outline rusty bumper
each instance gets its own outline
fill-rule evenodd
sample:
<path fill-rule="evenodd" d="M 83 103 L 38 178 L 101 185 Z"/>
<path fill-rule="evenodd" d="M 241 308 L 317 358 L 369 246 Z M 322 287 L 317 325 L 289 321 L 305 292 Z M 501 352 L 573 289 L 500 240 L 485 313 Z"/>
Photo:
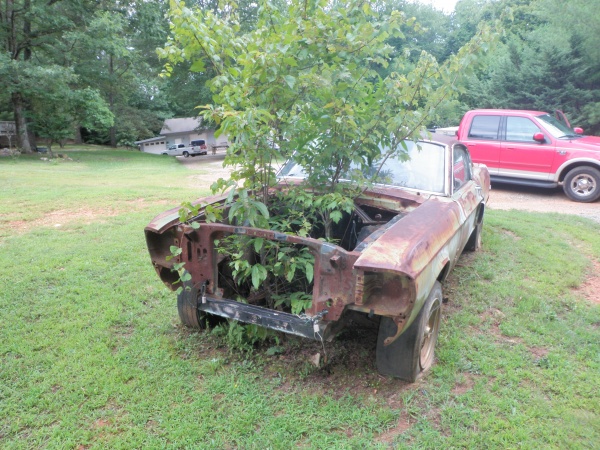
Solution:
<path fill-rule="evenodd" d="M 322 316 L 326 314 L 328 310 L 324 310 L 315 316 L 310 317 L 306 315 L 298 315 L 277 311 L 262 307 L 243 303 L 233 300 L 207 296 L 203 296 L 198 306 L 199 310 L 222 317 L 260 326 L 278 331 L 303 337 L 318 340 L 323 338 L 327 324 L 321 321 Z"/>

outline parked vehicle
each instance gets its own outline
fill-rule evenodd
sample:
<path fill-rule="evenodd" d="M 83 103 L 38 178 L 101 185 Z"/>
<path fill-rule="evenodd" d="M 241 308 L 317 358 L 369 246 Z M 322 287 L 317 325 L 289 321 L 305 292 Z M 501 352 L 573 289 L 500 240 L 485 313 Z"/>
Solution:
<path fill-rule="evenodd" d="M 440 322 L 442 301 L 442 283 L 455 265 L 463 249 L 475 250 L 480 247 L 485 206 L 489 193 L 489 174 L 485 167 L 472 163 L 466 147 L 452 138 L 436 136 L 434 141 L 407 142 L 411 161 L 389 157 L 379 172 L 380 179 L 354 201 L 354 211 L 345 214 L 332 230 L 336 244 L 324 240 L 322 227 L 315 226 L 308 237 L 286 234 L 274 230 L 253 228 L 224 220 L 206 223 L 204 209 L 193 219 L 200 227 L 180 222 L 177 208 L 155 217 L 145 229 L 146 242 L 154 268 L 161 279 L 173 291 L 182 285 L 178 273 L 173 271 L 174 264 L 184 262 L 191 279 L 185 282 L 177 300 L 179 316 L 184 325 L 204 329 L 208 321 L 218 316 L 249 323 L 313 339 L 330 339 L 357 314 L 379 326 L 376 356 L 377 368 L 383 374 L 412 381 L 433 363 Z M 266 305 L 274 285 L 281 295 L 293 281 L 280 277 L 255 289 L 251 283 L 239 283 L 232 274 L 231 257 L 217 250 L 228 235 L 247 236 L 271 241 L 276 245 L 305 248 L 314 256 L 314 278 L 306 283 L 311 305 L 300 315 Z M 303 183 L 304 173 L 301 167 L 290 161 L 279 173 L 278 184 L 272 192 Z M 222 208 L 227 219 L 229 206 L 225 195 L 200 199 L 195 203 Z M 250 245 L 243 257 L 256 262 L 260 256 Z M 181 247 L 181 253 L 173 259 L 170 246 Z"/>
<path fill-rule="evenodd" d="M 162 155 L 177 156 L 182 156 L 187 157 L 191 156 L 193 157 L 199 155 L 207 155 L 207 149 L 205 144 L 201 145 L 193 145 L 194 142 L 200 142 L 198 141 L 192 141 L 191 145 L 187 146 L 184 144 L 173 144 L 169 146 L 167 150 L 162 153 Z"/>
<path fill-rule="evenodd" d="M 161 155 L 174 156 L 182 156 L 183 154 L 183 150 L 186 146 L 183 144 L 173 144 L 168 146 L 167 150 L 163 151 Z"/>
<path fill-rule="evenodd" d="M 206 142 L 204 139 L 199 139 L 201 140 L 193 140 L 190 142 L 190 146 L 200 147 L 204 149 L 208 148 L 207 147 Z"/>
<path fill-rule="evenodd" d="M 566 195 L 572 200 L 580 202 L 592 202 L 600 198 L 600 137 L 583 135 L 583 130 L 579 128 L 572 128 L 563 113 L 557 110 L 556 116 L 541 111 L 507 110 L 473 110 L 466 113 L 462 119 L 457 131 L 457 138 L 468 147 L 474 162 L 487 164 L 493 182 L 499 182 L 531 186 L 553 188 L 561 184 Z"/>

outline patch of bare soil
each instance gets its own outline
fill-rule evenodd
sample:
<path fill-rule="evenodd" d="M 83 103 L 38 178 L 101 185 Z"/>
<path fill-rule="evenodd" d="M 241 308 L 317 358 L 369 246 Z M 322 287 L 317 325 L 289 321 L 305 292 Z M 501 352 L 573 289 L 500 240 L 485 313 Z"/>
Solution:
<path fill-rule="evenodd" d="M 227 179 L 231 171 L 231 167 L 223 168 L 223 163 L 225 155 L 223 154 L 209 155 L 205 155 L 187 158 L 177 158 L 180 163 L 191 171 L 197 172 L 199 174 L 188 177 L 190 186 L 195 187 L 208 188 L 214 182 L 221 178 Z"/>
<path fill-rule="evenodd" d="M 402 411 L 402 412 L 396 424 L 391 428 L 386 431 L 375 438 L 375 442 L 391 445 L 398 436 L 406 431 L 411 427 L 410 418 L 406 411 Z"/>
<path fill-rule="evenodd" d="M 600 304 L 600 264 L 597 260 L 591 259 L 593 267 L 589 272 L 587 280 L 575 291 L 582 294 L 585 298 L 591 302 L 596 304 Z"/>
<path fill-rule="evenodd" d="M 530 347 L 529 350 L 533 357 L 537 360 L 541 359 L 545 357 L 546 357 L 549 352 L 549 350 L 543 347 Z"/>
<path fill-rule="evenodd" d="M 403 405 L 401 400 L 403 392 L 417 389 L 423 384 L 418 381 L 412 384 L 399 380 L 381 376 L 377 371 L 375 365 L 375 354 L 377 338 L 377 328 L 350 326 L 331 342 L 321 342 L 288 335 L 280 334 L 278 346 L 283 353 L 269 356 L 268 351 L 274 343 L 264 343 L 253 351 L 252 360 L 257 363 L 264 363 L 264 376 L 282 382 L 275 388 L 283 392 L 302 391 L 309 391 L 316 394 L 322 393 L 339 399 L 346 396 L 370 398 L 387 405 L 392 409 L 401 409 Z M 199 357 L 205 358 L 210 357 L 223 361 L 227 364 L 246 358 L 242 353 L 231 354 L 221 339 L 204 333 L 202 346 L 196 350 Z M 316 354 L 320 354 L 320 364 L 318 368 L 311 362 Z M 181 332 L 188 333 L 185 329 L 181 327 Z"/>
<path fill-rule="evenodd" d="M 490 308 L 479 315 L 483 323 L 488 323 L 489 325 L 491 334 L 497 337 L 503 337 L 502 333 L 500 329 L 500 325 L 501 321 L 505 318 L 505 314 L 501 311 L 495 308 Z"/>
<path fill-rule="evenodd" d="M 122 207 L 115 206 L 108 208 L 99 208 L 83 207 L 75 209 L 65 209 L 53 211 L 41 214 L 36 219 L 27 221 L 21 220 L 14 221 L 0 222 L 0 227 L 9 230 L 11 234 L 21 234 L 38 227 L 51 227 L 60 228 L 66 225 L 76 222 L 82 222 L 86 224 L 97 222 L 102 222 L 104 218 L 111 217 L 121 214 L 128 211 L 134 211 L 142 209 L 148 206 L 148 203 L 142 198 L 131 201 L 123 202 Z M 161 204 L 167 204 L 167 201 L 153 201 L 152 205 Z"/>
<path fill-rule="evenodd" d="M 475 383 L 475 375 L 468 373 L 464 373 L 460 382 L 455 385 L 451 392 L 457 396 L 462 395 L 470 391 L 473 387 Z"/>

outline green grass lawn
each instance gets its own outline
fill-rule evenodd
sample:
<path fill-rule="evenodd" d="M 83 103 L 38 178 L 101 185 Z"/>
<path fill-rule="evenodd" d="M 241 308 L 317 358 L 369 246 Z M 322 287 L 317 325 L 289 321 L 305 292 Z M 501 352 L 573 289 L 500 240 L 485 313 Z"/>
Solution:
<path fill-rule="evenodd" d="M 228 350 L 225 339 L 210 333 L 193 333 L 179 326 L 174 295 L 165 288 L 154 272 L 145 248 L 143 228 L 156 213 L 207 193 L 207 186 L 192 186 L 204 170 L 183 168 L 175 159 L 122 150 L 60 150 L 72 160 L 42 161 L 37 157 L 2 158 L 0 166 L 0 447 L 5 448 L 417 448 L 597 448 L 600 437 L 600 306 L 585 298 L 586 280 L 600 265 L 600 224 L 570 216 L 488 211 L 485 224 L 483 251 L 463 258 L 445 288 L 446 303 L 435 367 L 414 385 L 379 377 L 374 368 L 374 338 L 369 332 L 347 332 L 325 348 L 330 361 L 319 370 L 308 363 L 308 356 L 322 350 L 319 343 L 284 336 L 275 348 L 271 342 L 247 354 Z"/>

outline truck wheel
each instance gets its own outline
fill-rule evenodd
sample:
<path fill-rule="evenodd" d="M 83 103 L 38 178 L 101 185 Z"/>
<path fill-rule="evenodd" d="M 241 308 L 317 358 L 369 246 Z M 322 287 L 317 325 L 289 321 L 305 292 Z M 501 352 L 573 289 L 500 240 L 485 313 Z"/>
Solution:
<path fill-rule="evenodd" d="M 376 363 L 378 371 L 382 374 L 412 382 L 416 380 L 419 374 L 430 368 L 434 360 L 434 351 L 438 336 L 441 316 L 442 292 L 440 283 L 436 281 L 421 310 L 413 322 L 405 332 L 391 344 L 384 346 L 384 341 L 387 337 L 392 336 L 396 333 L 397 327 L 393 320 L 387 317 L 382 317 L 380 324 L 376 352 Z"/>
<path fill-rule="evenodd" d="M 191 282 L 185 282 L 182 290 L 177 297 L 177 304 L 179 316 L 182 324 L 188 327 L 203 330 L 212 325 L 209 320 L 214 316 L 210 315 L 198 310 L 198 305 L 200 301 L 200 291 L 197 287 L 193 286 Z"/>
<path fill-rule="evenodd" d="M 186 159 L 187 158 L 189 157 L 189 152 L 185 151 L 184 150 L 183 155 Z"/>
<path fill-rule="evenodd" d="M 571 200 L 581 202 L 592 202 L 600 198 L 600 170 L 587 166 L 581 166 L 575 168 L 568 172 L 563 182 L 563 189 L 565 193 Z"/>

